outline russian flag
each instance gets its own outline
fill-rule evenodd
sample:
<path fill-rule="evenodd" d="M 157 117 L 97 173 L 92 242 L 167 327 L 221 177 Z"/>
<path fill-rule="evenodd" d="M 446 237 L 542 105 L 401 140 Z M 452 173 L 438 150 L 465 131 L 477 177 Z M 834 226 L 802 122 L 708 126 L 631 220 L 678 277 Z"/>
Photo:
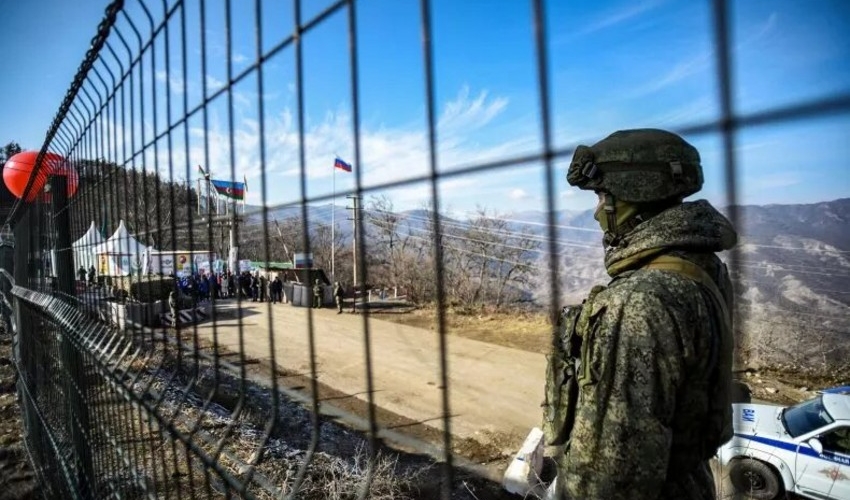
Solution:
<path fill-rule="evenodd" d="M 352 165 L 348 163 L 339 158 L 336 158 L 334 163 L 334 167 L 343 170 L 347 172 L 352 172 Z"/>

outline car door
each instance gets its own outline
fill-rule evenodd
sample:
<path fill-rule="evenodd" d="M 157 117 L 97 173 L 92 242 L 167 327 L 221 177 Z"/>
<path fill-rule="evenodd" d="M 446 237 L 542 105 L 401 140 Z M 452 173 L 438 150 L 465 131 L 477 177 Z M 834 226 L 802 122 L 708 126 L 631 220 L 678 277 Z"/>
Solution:
<path fill-rule="evenodd" d="M 806 443 L 800 443 L 797 448 L 796 465 L 796 484 L 798 491 L 814 498 L 818 498 L 834 500 L 845 500 L 850 499 L 850 426 L 845 425 L 825 432 L 817 436 L 823 447 L 823 452 L 819 454 Z"/>

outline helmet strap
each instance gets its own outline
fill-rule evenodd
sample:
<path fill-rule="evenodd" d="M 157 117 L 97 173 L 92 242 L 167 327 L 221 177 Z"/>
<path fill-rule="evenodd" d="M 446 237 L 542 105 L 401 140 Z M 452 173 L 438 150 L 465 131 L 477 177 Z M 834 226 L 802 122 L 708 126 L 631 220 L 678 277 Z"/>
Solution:
<path fill-rule="evenodd" d="M 617 229 L 617 221 L 615 200 L 614 196 L 609 193 L 604 193 L 604 210 L 608 226 L 603 238 L 603 242 L 608 246 L 617 246 L 620 239 Z"/>

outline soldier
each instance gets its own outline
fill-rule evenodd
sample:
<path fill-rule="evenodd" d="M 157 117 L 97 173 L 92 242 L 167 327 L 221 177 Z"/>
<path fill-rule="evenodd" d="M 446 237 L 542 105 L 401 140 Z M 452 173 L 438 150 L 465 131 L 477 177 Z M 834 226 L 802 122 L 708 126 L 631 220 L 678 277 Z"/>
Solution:
<path fill-rule="evenodd" d="M 91 265 L 88 271 L 88 278 L 90 286 L 94 286 L 96 282 L 95 278 L 96 276 L 96 271 L 94 265 Z"/>
<path fill-rule="evenodd" d="M 80 265 L 79 269 L 77 271 L 77 276 L 79 281 L 83 282 L 83 284 L 85 284 L 87 275 L 87 271 L 83 265 Z"/>
<path fill-rule="evenodd" d="M 567 175 L 568 184 L 597 193 L 599 201 L 594 215 L 604 232 L 605 266 L 612 279 L 606 287 L 596 286 L 581 306 L 564 308 L 547 367 L 543 425 L 548 445 L 556 446 L 557 480 L 549 490 L 553 498 L 595 500 L 645 499 L 714 500 L 715 490 L 708 462 L 720 445 L 731 438 L 732 290 L 727 268 L 714 253 L 732 248 L 738 239 L 731 223 L 705 200 L 682 201 L 702 188 L 703 178 L 698 151 L 677 135 L 660 129 L 620 130 L 592 146 L 577 147 Z"/>
<path fill-rule="evenodd" d="M 172 320 L 172 326 L 176 328 L 178 320 L 177 296 L 175 291 L 171 291 L 169 295 L 168 302 L 169 307 Z"/>
<path fill-rule="evenodd" d="M 315 283 L 313 287 L 313 294 L 314 298 L 313 305 L 314 308 L 322 308 L 323 292 L 323 288 L 321 284 L 319 279 L 315 279 Z"/>
<path fill-rule="evenodd" d="M 333 293 L 338 311 L 338 314 L 342 314 L 343 306 L 344 290 L 339 281 L 335 282 Z"/>

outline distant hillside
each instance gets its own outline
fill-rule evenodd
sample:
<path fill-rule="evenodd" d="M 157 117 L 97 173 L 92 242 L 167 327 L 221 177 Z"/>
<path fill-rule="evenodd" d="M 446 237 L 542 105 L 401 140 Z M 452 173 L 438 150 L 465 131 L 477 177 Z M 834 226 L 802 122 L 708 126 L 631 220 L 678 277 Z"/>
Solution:
<path fill-rule="evenodd" d="M 850 368 L 850 214 L 850 198 L 812 204 L 753 206 L 740 206 L 738 228 L 739 238 L 737 267 L 731 270 L 737 293 L 736 305 L 738 340 L 750 364 L 790 363 L 795 366 L 822 369 Z M 609 278 L 603 266 L 602 235 L 590 209 L 583 211 L 563 211 L 556 213 L 556 238 L 560 266 L 558 280 L 561 291 L 558 301 L 563 304 L 579 302 L 594 284 L 606 284 Z M 534 264 L 536 276 L 518 289 L 513 285 L 517 297 L 526 297 L 541 305 L 549 302 L 550 278 L 547 248 L 548 234 L 545 213 L 537 210 L 501 215 L 506 225 L 495 237 L 505 242 L 523 232 L 540 242 L 539 249 L 526 254 Z M 428 211 L 419 209 L 397 213 L 399 232 L 425 244 L 434 238 Z M 471 222 L 444 216 L 441 220 L 444 234 L 443 245 L 445 251 L 469 252 L 469 245 L 482 237 L 458 236 L 459 231 L 468 230 Z M 349 239 L 351 234 L 350 210 L 338 205 L 335 212 L 338 231 Z M 331 205 L 308 208 L 311 224 L 331 224 Z M 289 207 L 271 211 L 270 218 L 301 217 L 300 207 Z M 364 223 L 368 235 L 376 237 L 376 225 Z M 730 255 L 721 255 L 727 262 Z"/>
<path fill-rule="evenodd" d="M 812 204 L 753 206 L 741 206 L 739 212 L 739 260 L 737 269 L 731 269 L 736 286 L 739 340 L 750 364 L 788 363 L 798 367 L 829 369 L 843 368 L 850 375 L 850 272 L 850 198 Z M 563 219 L 565 227 L 559 228 L 559 242 L 562 246 L 560 281 L 563 292 L 561 300 L 566 303 L 580 301 L 593 284 L 606 282 L 608 278 L 602 264 L 601 233 L 580 232 L 574 228 L 598 229 L 591 209 Z M 537 283 L 538 299 L 545 300 L 548 288 L 545 276 Z M 580 248 L 581 243 L 590 243 L 597 248 Z M 534 215 L 526 213 L 528 219 L 535 219 Z"/>

